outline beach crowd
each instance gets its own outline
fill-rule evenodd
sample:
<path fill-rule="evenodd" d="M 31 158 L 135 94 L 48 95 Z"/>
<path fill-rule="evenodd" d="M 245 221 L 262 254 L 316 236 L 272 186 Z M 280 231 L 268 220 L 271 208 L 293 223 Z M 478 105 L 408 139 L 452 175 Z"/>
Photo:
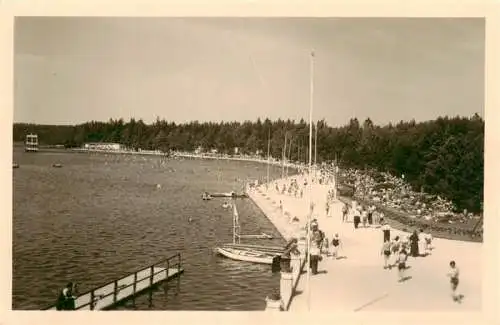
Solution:
<path fill-rule="evenodd" d="M 350 202 L 342 201 L 342 213 L 340 218 L 342 223 L 352 223 L 355 233 L 361 228 L 376 228 L 381 230 L 381 242 L 380 246 L 381 266 L 387 270 L 397 269 L 398 281 L 403 282 L 409 279 L 406 275 L 409 257 L 418 258 L 430 255 L 433 249 L 433 235 L 422 228 L 415 228 L 406 235 L 391 234 L 391 228 L 386 221 L 384 212 L 373 204 L 359 203 L 354 197 Z M 374 202 L 382 202 L 394 208 L 402 209 L 408 213 L 414 213 L 419 216 L 424 216 L 439 211 L 448 213 L 452 208 L 449 202 L 439 199 L 435 201 L 426 203 L 403 182 L 405 181 L 388 175 L 382 184 L 391 184 L 378 187 L 373 178 L 360 172 L 348 169 L 343 176 L 354 180 L 357 195 L 367 196 Z M 335 182 L 337 178 L 330 165 L 322 168 L 309 178 L 305 172 L 298 176 L 290 178 L 287 182 L 280 185 L 276 181 L 273 188 L 278 194 L 302 198 L 308 186 L 308 181 L 332 187 L 328 190 L 325 200 L 324 212 L 326 217 L 333 217 L 332 203 L 339 203 Z M 313 212 L 311 223 L 305 224 L 304 229 L 308 229 L 310 242 L 309 248 L 311 273 L 315 275 L 319 273 L 319 263 L 325 259 L 331 259 L 335 260 L 345 258 L 338 253 L 343 250 L 343 242 L 338 232 L 328 235 L 322 230 Z M 450 261 L 448 276 L 450 280 L 453 301 L 460 301 L 457 291 L 459 273 L 455 261 Z M 280 210 L 290 223 L 299 222 L 299 218 L 291 215 L 285 211 L 282 200 L 280 202 Z M 312 204 L 311 212 L 317 208 Z"/>

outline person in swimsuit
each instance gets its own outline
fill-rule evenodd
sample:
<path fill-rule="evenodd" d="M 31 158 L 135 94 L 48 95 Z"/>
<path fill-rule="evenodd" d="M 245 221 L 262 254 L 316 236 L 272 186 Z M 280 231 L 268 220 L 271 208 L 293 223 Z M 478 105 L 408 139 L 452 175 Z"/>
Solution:
<path fill-rule="evenodd" d="M 361 223 L 361 213 L 359 209 L 357 208 L 353 210 L 353 220 L 354 228 L 356 229 L 358 228 L 360 223 Z"/>
<path fill-rule="evenodd" d="M 450 279 L 450 282 L 452 294 L 452 298 L 455 302 L 459 300 L 459 294 L 458 296 L 456 292 L 459 282 L 459 271 L 454 260 L 449 262 L 450 269 L 447 275 Z"/>
<path fill-rule="evenodd" d="M 394 261 L 390 264 L 396 266 L 398 261 L 398 255 L 401 249 L 401 243 L 399 239 L 399 236 L 396 236 L 393 241 L 391 246 L 391 250 L 394 257 Z"/>
<path fill-rule="evenodd" d="M 403 282 L 405 277 L 406 263 L 408 255 L 405 249 L 403 248 L 399 254 L 398 259 L 398 270 L 399 282 Z"/>
<path fill-rule="evenodd" d="M 391 253 L 391 243 L 389 240 L 385 240 L 382 246 L 381 254 L 383 255 L 384 259 L 384 269 L 388 269 L 387 268 L 391 269 L 391 265 L 389 264 L 389 260 Z"/>
<path fill-rule="evenodd" d="M 390 227 L 387 223 L 383 223 L 385 224 L 382 227 L 383 237 L 383 241 L 390 240 Z"/>
<path fill-rule="evenodd" d="M 331 245 L 332 243 L 332 247 L 331 249 L 332 253 L 332 257 L 333 259 L 337 259 L 338 257 L 338 251 L 341 244 L 338 233 L 336 233 L 332 240 Z"/>
<path fill-rule="evenodd" d="M 342 222 L 346 222 L 347 220 L 348 209 L 347 204 L 344 203 L 343 205 L 342 212 Z"/>

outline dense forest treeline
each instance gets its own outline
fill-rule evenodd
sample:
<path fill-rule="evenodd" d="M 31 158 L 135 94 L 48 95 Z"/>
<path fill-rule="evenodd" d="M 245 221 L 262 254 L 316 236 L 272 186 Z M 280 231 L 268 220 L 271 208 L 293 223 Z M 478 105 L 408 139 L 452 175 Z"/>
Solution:
<path fill-rule="evenodd" d="M 405 175 L 405 179 L 417 190 L 440 195 L 451 200 L 457 208 L 477 212 L 482 209 L 484 164 L 484 120 L 476 114 L 472 118 L 458 117 L 441 117 L 435 120 L 418 123 L 414 121 L 378 126 L 368 118 L 361 124 L 355 117 L 342 127 L 331 127 L 323 120 L 317 122 L 314 132 L 317 136 L 317 162 L 331 161 L 336 158 L 342 166 L 391 172 L 395 175 Z M 145 124 L 142 120 L 125 122 L 121 119 L 107 122 L 90 122 L 74 126 L 20 124 L 14 124 L 14 141 L 24 141 L 25 135 L 30 132 L 38 134 L 40 144 L 50 145 L 63 144 L 67 147 L 77 147 L 86 142 L 116 142 L 132 148 L 168 150 L 192 151 L 200 146 L 206 149 L 216 149 L 221 153 L 233 153 L 236 146 L 241 154 L 255 154 L 258 150 L 262 156 L 266 156 L 269 137 L 271 156 L 281 159 L 286 138 L 286 154 L 291 160 L 307 162 L 309 135 L 309 125 L 304 121 L 279 120 L 275 121 L 263 120 L 239 122 L 201 123 L 196 121 L 183 124 L 178 124 L 159 119 L 150 125 Z"/>

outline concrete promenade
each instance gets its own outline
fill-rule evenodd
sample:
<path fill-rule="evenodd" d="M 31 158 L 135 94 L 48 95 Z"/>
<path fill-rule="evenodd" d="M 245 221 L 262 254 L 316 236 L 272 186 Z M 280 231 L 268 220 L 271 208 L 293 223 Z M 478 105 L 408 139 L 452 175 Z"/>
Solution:
<path fill-rule="evenodd" d="M 301 275 L 289 311 L 325 311 L 346 312 L 361 311 L 426 312 L 443 312 L 458 311 L 477 312 L 481 311 L 482 281 L 481 243 L 455 241 L 435 238 L 432 244 L 435 248 L 430 256 L 417 258 L 409 257 L 407 263 L 410 268 L 405 272 L 410 279 L 402 283 L 398 282 L 397 267 L 390 270 L 383 269 L 383 258 L 380 253 L 383 235 L 380 228 L 360 228 L 355 230 L 352 223 L 341 223 L 341 202 L 332 203 L 333 212 L 329 218 L 325 211 L 327 192 L 333 186 L 313 184 L 311 192 L 315 206 L 313 215 L 317 218 L 320 229 L 324 231 L 330 241 L 335 233 L 339 234 L 343 247 L 338 253 L 345 258 L 335 260 L 324 256 L 319 265 L 319 274 L 310 276 L 310 304 L 307 303 L 308 298 L 305 272 Z M 302 199 L 276 193 L 274 181 L 266 191 L 266 185 L 261 185 L 250 195 L 285 238 L 299 237 L 305 233 L 299 229 L 305 225 L 310 200 L 306 191 Z M 460 271 L 460 281 L 458 292 L 465 295 L 461 303 L 454 302 L 450 296 L 450 285 L 447 276 L 448 264 L 451 259 L 455 260 Z M 397 234 L 409 235 L 391 228 L 391 239 Z M 299 223 L 290 223 L 288 214 L 299 219 Z M 285 179 L 277 181 L 280 187 L 289 180 Z M 281 199 L 283 206 L 283 214 L 279 206 Z M 300 175 L 297 179 L 302 182 Z"/>

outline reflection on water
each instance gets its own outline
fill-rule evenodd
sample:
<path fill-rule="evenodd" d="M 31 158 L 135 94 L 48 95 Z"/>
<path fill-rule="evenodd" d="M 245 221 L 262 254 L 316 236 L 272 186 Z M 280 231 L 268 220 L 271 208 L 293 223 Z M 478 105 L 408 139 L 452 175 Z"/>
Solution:
<path fill-rule="evenodd" d="M 118 309 L 231 310 L 259 310 L 265 307 L 264 299 L 271 289 L 279 286 L 279 274 L 272 274 L 269 266 L 232 261 L 214 254 L 212 249 L 218 244 L 232 241 L 232 222 L 231 209 L 223 209 L 221 200 L 203 201 L 199 195 L 204 191 L 242 190 L 242 180 L 259 178 L 264 179 L 267 167 L 256 163 L 203 160 L 169 160 L 157 157 L 128 156 L 95 154 L 43 153 L 29 154 L 14 150 L 14 160 L 21 167 L 13 171 L 13 309 L 37 309 L 53 303 L 59 290 L 69 280 L 77 281 L 81 292 L 119 277 L 177 252 L 181 252 L 185 274 L 181 277 L 179 290 L 171 290 L 175 282 L 152 293 L 151 304 L 146 296 L 136 298 L 134 307 L 130 302 Z M 283 241 L 274 227 L 249 200 L 237 200 L 243 233 L 268 233 L 274 236 L 273 240 L 244 240 L 249 243 L 280 245 Z M 279 176 L 281 169 L 271 167 L 271 176 Z M 63 168 L 50 167 L 56 162 L 62 164 Z"/>

